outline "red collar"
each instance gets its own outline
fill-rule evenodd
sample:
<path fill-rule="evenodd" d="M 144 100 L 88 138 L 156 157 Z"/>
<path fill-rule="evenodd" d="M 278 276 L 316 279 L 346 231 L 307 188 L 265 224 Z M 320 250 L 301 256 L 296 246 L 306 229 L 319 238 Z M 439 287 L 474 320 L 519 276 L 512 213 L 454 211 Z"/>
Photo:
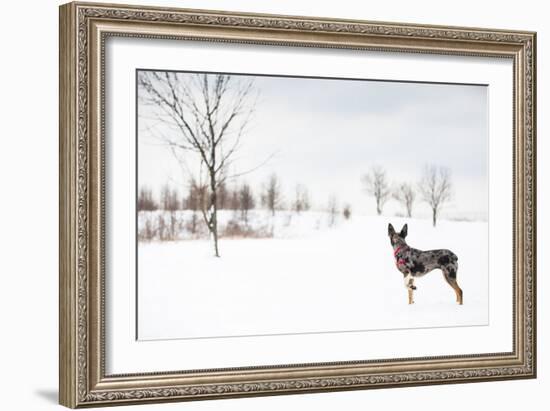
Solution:
<path fill-rule="evenodd" d="M 394 252 L 394 256 L 396 259 L 396 264 L 398 267 L 401 266 L 406 265 L 406 263 L 405 259 L 398 257 L 398 253 L 400 252 L 403 247 L 404 246 L 399 246 Z"/>
<path fill-rule="evenodd" d="M 399 246 L 394 252 L 394 257 L 396 257 L 399 252 L 400 252 L 403 247 L 401 246 Z"/>

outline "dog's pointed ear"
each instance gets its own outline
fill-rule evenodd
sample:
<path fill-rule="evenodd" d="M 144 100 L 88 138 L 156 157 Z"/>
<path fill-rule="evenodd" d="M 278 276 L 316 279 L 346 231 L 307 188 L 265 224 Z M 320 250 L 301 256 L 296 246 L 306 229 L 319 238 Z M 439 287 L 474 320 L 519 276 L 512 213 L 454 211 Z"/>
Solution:
<path fill-rule="evenodd" d="M 400 237 L 404 239 L 407 235 L 408 231 L 408 226 L 409 225 L 405 224 L 402 229 L 400 233 Z"/>
<path fill-rule="evenodd" d="M 389 224 L 388 225 L 388 235 L 391 236 L 394 234 L 395 234 L 395 230 L 391 223 Z"/>

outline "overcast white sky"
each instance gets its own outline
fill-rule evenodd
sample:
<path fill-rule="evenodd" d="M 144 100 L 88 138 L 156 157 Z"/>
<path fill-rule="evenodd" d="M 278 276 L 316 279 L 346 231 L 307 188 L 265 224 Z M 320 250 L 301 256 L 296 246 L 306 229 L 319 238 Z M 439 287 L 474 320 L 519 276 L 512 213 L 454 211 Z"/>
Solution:
<path fill-rule="evenodd" d="M 341 203 L 351 203 L 354 213 L 375 214 L 375 201 L 364 192 L 360 179 L 374 164 L 384 167 L 392 183 L 406 182 L 417 183 L 425 164 L 433 164 L 447 167 L 451 170 L 454 187 L 453 201 L 445 208 L 445 214 L 457 217 L 487 217 L 488 154 L 487 91 L 485 86 L 469 85 L 428 84 L 358 80 L 272 77 L 255 77 L 255 85 L 259 92 L 259 100 L 251 128 L 244 138 L 236 172 L 253 168 L 274 153 L 274 157 L 264 166 L 242 178 L 258 190 L 270 174 L 275 172 L 280 177 L 286 199 L 290 201 L 297 183 L 307 185 L 315 208 L 325 208 L 330 195 L 335 195 Z M 156 191 L 167 182 L 177 185 L 185 185 L 186 178 L 169 149 L 150 136 L 145 126 L 147 121 L 140 117 L 138 127 L 138 177 L 140 185 L 148 185 Z M 390 200 L 385 211 L 391 215 L 400 210 L 399 205 Z M 427 206 L 417 203 L 415 210 L 417 215 L 428 215 Z"/>

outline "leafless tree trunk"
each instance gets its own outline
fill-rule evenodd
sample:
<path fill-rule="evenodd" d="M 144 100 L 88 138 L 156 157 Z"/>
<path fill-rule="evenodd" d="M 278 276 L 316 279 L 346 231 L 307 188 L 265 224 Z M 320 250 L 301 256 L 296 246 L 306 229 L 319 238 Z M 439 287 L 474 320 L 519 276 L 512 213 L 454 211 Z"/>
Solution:
<path fill-rule="evenodd" d="M 253 194 L 250 185 L 245 183 L 241 187 L 239 191 L 239 199 L 241 214 L 242 219 L 248 224 L 248 212 L 255 207 L 255 202 Z"/>
<path fill-rule="evenodd" d="M 202 182 L 204 172 L 208 191 L 208 200 L 201 210 L 204 221 L 213 239 L 214 253 L 219 258 L 217 213 L 218 207 L 218 189 L 231 176 L 228 172 L 234 160 L 234 155 L 240 147 L 241 139 L 252 115 L 255 104 L 253 81 L 242 77 L 218 74 L 198 74 L 152 71 L 140 71 L 138 75 L 138 93 L 141 101 L 151 107 L 156 122 L 165 126 L 165 132 L 160 136 L 170 148 L 180 163 L 184 164 L 182 153 L 194 153 L 200 165 L 200 172 L 193 175 L 196 181 Z"/>
<path fill-rule="evenodd" d="M 382 214 L 383 207 L 390 195 L 391 191 L 386 176 L 386 171 L 382 167 L 374 166 L 368 173 L 362 176 L 361 180 L 368 194 L 372 195 L 376 201 L 376 207 L 378 216 Z"/>
<path fill-rule="evenodd" d="M 281 206 L 282 200 L 281 188 L 280 183 L 276 174 L 272 174 L 269 178 L 264 188 L 261 199 L 263 206 L 267 208 L 271 211 L 272 215 L 275 215 L 275 211 Z"/>
<path fill-rule="evenodd" d="M 293 208 L 295 212 L 299 214 L 302 211 L 306 211 L 310 209 L 311 205 L 309 195 L 309 193 L 307 189 L 304 185 L 298 184 L 295 189 L 295 198 L 293 204 Z"/>
<path fill-rule="evenodd" d="M 452 187 L 450 170 L 448 168 L 431 165 L 425 167 L 423 176 L 418 186 L 421 197 L 430 207 L 432 211 L 432 221 L 434 228 L 436 225 L 438 216 L 441 206 L 452 198 Z"/>
<path fill-rule="evenodd" d="M 395 200 L 405 207 L 407 213 L 407 217 L 412 217 L 412 211 L 414 200 L 415 202 L 416 195 L 415 191 L 412 185 L 407 183 L 402 183 L 393 191 L 392 195 Z"/>

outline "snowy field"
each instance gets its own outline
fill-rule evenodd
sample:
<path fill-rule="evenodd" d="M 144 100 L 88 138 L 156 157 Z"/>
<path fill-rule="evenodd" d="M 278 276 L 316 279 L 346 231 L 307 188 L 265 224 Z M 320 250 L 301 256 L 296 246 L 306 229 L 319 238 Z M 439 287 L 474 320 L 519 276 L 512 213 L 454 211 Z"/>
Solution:
<path fill-rule="evenodd" d="M 152 241 L 138 243 L 138 337 L 142 340 L 328 332 L 484 325 L 488 323 L 487 223 L 440 221 L 434 229 L 429 220 L 403 219 L 392 217 L 353 216 L 350 220 L 339 219 L 334 226 L 329 227 L 329 214 L 309 211 L 299 215 L 282 212 L 268 223 L 272 236 L 268 238 L 220 239 L 221 258 L 212 258 L 212 245 L 208 240 Z M 399 230 L 406 221 L 409 225 L 408 245 L 420 249 L 449 248 L 459 256 L 458 282 L 464 292 L 464 306 L 457 305 L 454 292 L 444 280 L 440 271 L 434 271 L 416 281 L 415 305 L 408 305 L 402 276 L 395 267 L 392 250 L 387 235 L 388 221 Z"/>

